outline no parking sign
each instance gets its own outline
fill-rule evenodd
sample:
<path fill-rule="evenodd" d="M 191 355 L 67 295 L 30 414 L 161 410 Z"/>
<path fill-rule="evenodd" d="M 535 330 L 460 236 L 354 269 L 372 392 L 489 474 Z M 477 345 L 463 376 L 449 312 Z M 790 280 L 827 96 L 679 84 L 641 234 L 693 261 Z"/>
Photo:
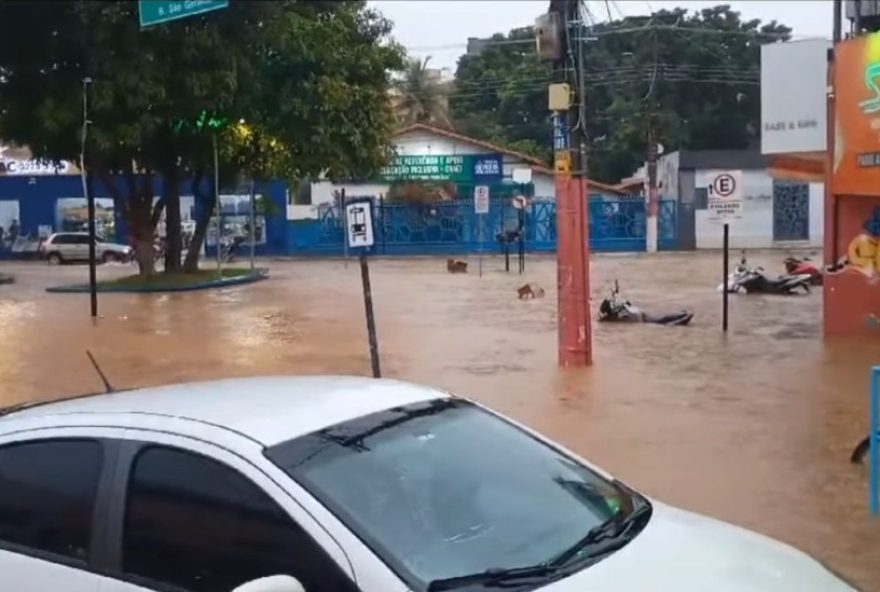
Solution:
<path fill-rule="evenodd" d="M 706 172 L 706 187 L 708 195 L 707 206 L 709 213 L 708 219 L 714 221 L 725 221 L 742 217 L 742 203 L 743 195 L 741 170 L 718 170 Z"/>

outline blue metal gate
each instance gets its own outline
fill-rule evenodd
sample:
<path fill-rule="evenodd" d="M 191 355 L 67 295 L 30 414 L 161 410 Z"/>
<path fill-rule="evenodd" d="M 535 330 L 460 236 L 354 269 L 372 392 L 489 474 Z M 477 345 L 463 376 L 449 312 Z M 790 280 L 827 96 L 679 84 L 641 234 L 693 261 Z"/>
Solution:
<path fill-rule="evenodd" d="M 775 241 L 786 241 L 809 240 L 809 185 L 801 183 L 774 181 L 773 186 L 773 220 L 774 226 L 773 235 Z"/>
<path fill-rule="evenodd" d="M 475 215 L 472 200 L 458 200 L 435 204 L 414 205 L 386 204 L 380 200 L 374 201 L 375 253 L 391 255 L 438 255 L 500 250 L 496 237 L 501 231 L 517 229 L 520 215 L 507 198 L 496 197 L 491 200 L 490 212 L 484 216 Z M 594 196 L 589 203 L 589 227 L 591 248 L 598 252 L 645 251 L 645 202 L 641 199 L 612 199 Z M 318 221 L 298 222 L 291 226 L 290 254 L 315 255 L 341 255 L 344 251 L 344 216 L 341 206 L 327 205 L 319 207 Z M 537 198 L 531 201 L 525 215 L 523 228 L 527 250 L 531 252 L 554 252 L 556 248 L 556 202 L 550 199 Z M 677 236 L 676 201 L 661 201 L 658 225 L 660 248 L 675 248 Z"/>

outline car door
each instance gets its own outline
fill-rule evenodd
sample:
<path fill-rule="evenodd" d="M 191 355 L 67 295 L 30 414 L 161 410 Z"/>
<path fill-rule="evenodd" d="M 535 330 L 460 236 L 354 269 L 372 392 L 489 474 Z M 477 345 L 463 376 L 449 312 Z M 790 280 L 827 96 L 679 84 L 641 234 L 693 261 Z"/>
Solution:
<path fill-rule="evenodd" d="M 71 259 L 81 260 L 80 261 L 89 259 L 89 239 L 88 235 L 80 234 L 71 235 L 71 242 L 72 240 L 71 249 L 72 253 Z"/>
<path fill-rule="evenodd" d="M 122 447 L 115 489 L 126 493 L 109 516 L 115 536 L 111 543 L 117 558 L 111 571 L 114 578 L 101 581 L 98 592 L 230 592 L 245 582 L 271 575 L 292 575 L 300 581 L 307 592 L 357 592 L 357 587 L 347 557 L 333 540 L 278 485 L 249 462 L 227 450 L 200 441 L 172 435 L 146 432 L 130 432 L 127 437 L 137 436 Z"/>
<path fill-rule="evenodd" d="M 58 233 L 52 239 L 51 246 L 53 250 L 57 251 L 63 259 L 69 260 L 75 257 L 72 242 L 72 235 L 68 234 Z"/>
<path fill-rule="evenodd" d="M 53 434 L 44 431 L 36 435 L 0 436 L 0 590 L 13 592 L 97 592 L 99 578 L 93 571 L 91 563 L 99 537 L 100 512 L 97 501 L 100 482 L 107 477 L 108 451 L 104 441 L 79 433 Z"/>

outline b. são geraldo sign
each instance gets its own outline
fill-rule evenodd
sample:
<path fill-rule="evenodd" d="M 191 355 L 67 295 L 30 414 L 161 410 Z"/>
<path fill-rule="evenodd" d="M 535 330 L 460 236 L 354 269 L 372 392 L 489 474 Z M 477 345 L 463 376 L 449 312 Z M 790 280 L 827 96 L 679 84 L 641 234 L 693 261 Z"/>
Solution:
<path fill-rule="evenodd" d="M 69 172 L 71 167 L 67 161 L 55 162 L 38 159 L 23 160 L 19 159 L 6 158 L 0 155 L 0 176 L 5 175 L 9 176 L 32 175 L 47 175 L 64 174 Z"/>

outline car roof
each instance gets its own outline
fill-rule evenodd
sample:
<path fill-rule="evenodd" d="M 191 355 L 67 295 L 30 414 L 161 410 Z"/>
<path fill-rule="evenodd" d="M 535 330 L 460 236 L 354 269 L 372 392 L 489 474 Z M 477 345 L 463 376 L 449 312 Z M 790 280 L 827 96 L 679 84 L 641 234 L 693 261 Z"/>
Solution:
<path fill-rule="evenodd" d="M 71 415 L 92 414 L 113 414 L 115 418 L 125 417 L 120 426 L 137 428 L 138 418 L 149 415 L 177 418 L 226 428 L 269 446 L 345 421 L 398 406 L 450 396 L 438 390 L 393 380 L 345 376 L 301 376 L 245 378 L 188 383 L 81 397 L 32 405 L 0 417 L 0 428 L 6 420 L 44 418 L 54 421 Z"/>

